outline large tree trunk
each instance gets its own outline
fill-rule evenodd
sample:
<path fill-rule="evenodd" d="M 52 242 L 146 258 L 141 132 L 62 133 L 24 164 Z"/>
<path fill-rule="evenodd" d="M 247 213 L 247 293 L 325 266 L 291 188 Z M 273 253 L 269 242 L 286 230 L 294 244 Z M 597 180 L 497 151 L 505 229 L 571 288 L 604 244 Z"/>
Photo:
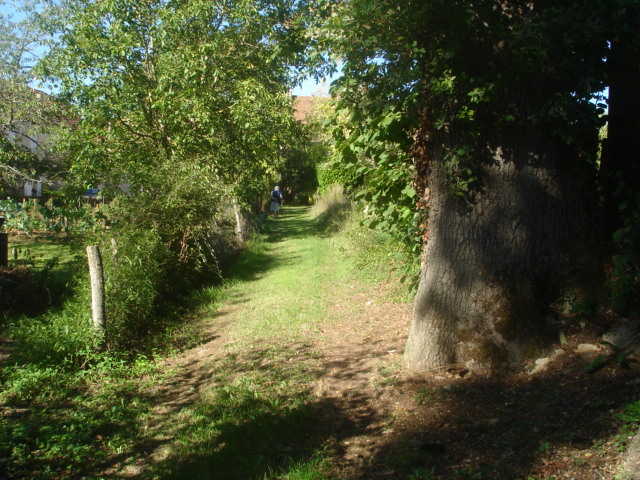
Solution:
<path fill-rule="evenodd" d="M 569 152 L 550 142 L 530 135 L 493 150 L 494 161 L 482 168 L 479 188 L 470 200 L 454 194 L 447 180 L 441 152 L 437 149 L 431 151 L 431 165 L 426 202 L 429 209 L 428 235 L 420 283 L 415 301 L 414 314 L 405 353 L 405 360 L 410 369 L 423 371 L 450 365 L 464 365 L 469 368 L 494 370 L 534 354 L 548 335 L 545 314 L 569 259 L 570 246 L 579 242 L 577 231 L 587 212 L 584 203 L 586 183 Z"/>
<path fill-rule="evenodd" d="M 609 72 L 609 91 L 608 136 L 604 146 L 600 173 L 604 194 L 605 224 L 606 236 L 610 239 L 613 233 L 624 225 L 624 219 L 620 207 L 623 202 L 628 202 L 640 189 L 640 162 L 637 158 L 640 151 L 640 95 L 638 91 L 640 84 L 640 43 L 637 39 L 637 29 L 640 24 L 640 7 L 629 7 L 624 16 L 631 26 L 612 41 L 611 55 L 608 60 Z"/>

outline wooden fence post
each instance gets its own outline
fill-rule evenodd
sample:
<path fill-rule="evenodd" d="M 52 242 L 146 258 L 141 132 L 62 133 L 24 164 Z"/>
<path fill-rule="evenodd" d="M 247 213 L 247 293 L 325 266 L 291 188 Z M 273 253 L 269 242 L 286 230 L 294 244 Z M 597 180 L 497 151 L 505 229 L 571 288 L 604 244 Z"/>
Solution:
<path fill-rule="evenodd" d="M 6 219 L 4 214 L 0 214 L 0 267 L 8 267 L 8 234 L 5 232 L 3 227 Z"/>
<path fill-rule="evenodd" d="M 0 232 L 0 267 L 8 267 L 8 234 L 4 232 Z"/>
<path fill-rule="evenodd" d="M 89 267 L 91 288 L 91 296 L 92 318 L 93 327 L 102 335 L 104 335 L 106 324 L 104 289 L 104 278 L 102 262 L 99 247 L 95 245 L 86 248 Z"/>

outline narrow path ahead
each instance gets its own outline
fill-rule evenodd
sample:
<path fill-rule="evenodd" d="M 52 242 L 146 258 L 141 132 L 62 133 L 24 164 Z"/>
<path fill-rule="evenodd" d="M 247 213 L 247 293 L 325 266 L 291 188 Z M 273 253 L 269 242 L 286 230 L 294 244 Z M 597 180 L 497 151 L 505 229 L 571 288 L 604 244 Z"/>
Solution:
<path fill-rule="evenodd" d="M 398 372 L 409 307 L 384 301 L 385 291 L 361 284 L 354 278 L 353 267 L 337 254 L 336 238 L 323 235 L 305 207 L 287 207 L 279 218 L 268 220 L 265 238 L 250 246 L 235 265 L 211 314 L 199 323 L 207 341 L 170 359 L 165 368 L 171 373 L 155 393 L 157 407 L 147 421 L 148 445 L 139 458 L 114 472 L 125 477 L 156 478 L 222 478 L 226 479 L 275 478 L 335 478 L 337 469 L 353 478 L 377 452 L 376 436 L 382 440 L 390 431 L 390 409 L 385 393 L 391 391 Z M 337 466 L 334 458 L 343 459 Z"/>
<path fill-rule="evenodd" d="M 572 337 L 562 364 L 538 377 L 521 372 L 503 378 L 478 376 L 454 369 L 413 377 L 401 371 L 401 355 L 410 309 L 408 305 L 389 303 L 383 287 L 362 284 L 350 261 L 343 233 L 329 237 L 319 230 L 306 209 L 288 207 L 281 218 L 268 221 L 265 239 L 249 246 L 236 263 L 224 287 L 204 292 L 202 302 L 209 303 L 197 325 L 203 337 L 196 348 L 182 352 L 164 363 L 165 377 L 149 395 L 154 408 L 134 429 L 140 433 L 136 450 L 104 474 L 104 478 L 254 480 L 431 480 L 575 478 L 597 480 L 613 478 L 617 467 L 619 442 L 612 414 L 637 397 L 637 371 L 613 369 L 589 375 L 580 356 L 572 353 L 584 337 Z"/>

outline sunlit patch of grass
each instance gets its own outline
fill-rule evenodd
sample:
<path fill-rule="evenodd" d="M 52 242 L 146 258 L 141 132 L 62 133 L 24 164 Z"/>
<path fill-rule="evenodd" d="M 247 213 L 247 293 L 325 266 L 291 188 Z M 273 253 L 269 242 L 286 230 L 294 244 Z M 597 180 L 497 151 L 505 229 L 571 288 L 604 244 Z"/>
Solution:
<path fill-rule="evenodd" d="M 327 472 L 329 463 L 328 459 L 322 456 L 323 452 L 321 451 L 309 460 L 298 461 L 288 468 L 286 472 L 281 474 L 276 474 L 273 476 L 266 476 L 267 479 L 280 480 L 324 480 L 329 478 Z"/>
<path fill-rule="evenodd" d="M 234 269 L 237 282 L 229 288 L 231 296 L 235 295 L 242 304 L 242 316 L 234 325 L 234 335 L 237 339 L 274 337 L 294 339 L 317 327 L 326 317 L 328 304 L 335 286 L 348 280 L 348 267 L 332 249 L 329 239 L 318 237 L 315 222 L 304 210 L 285 209 L 287 218 L 277 219 L 276 223 L 292 222 L 285 227 L 292 236 L 285 241 L 268 242 L 268 236 L 249 246 L 247 252 L 243 253 L 239 261 L 240 266 L 252 265 L 254 271 L 242 267 L 239 272 Z M 244 262 L 245 255 L 253 260 L 248 264 Z M 262 254 L 269 259 L 259 259 Z"/>
<path fill-rule="evenodd" d="M 59 236 L 39 236 L 35 237 L 15 236 L 11 235 L 9 239 L 9 266 L 24 265 L 32 265 L 37 268 L 41 268 L 48 262 L 54 259 L 60 268 L 64 268 L 68 265 L 76 262 L 83 257 L 84 254 L 81 242 L 71 239 Z M 18 256 L 16 260 L 14 255 Z"/>
<path fill-rule="evenodd" d="M 638 429 L 640 426 L 640 401 L 636 401 L 627 405 L 624 410 L 616 415 L 617 419 L 622 422 L 619 428 L 618 434 L 614 437 L 613 442 L 617 449 L 621 452 L 625 450 L 633 437 L 638 433 Z"/>
<path fill-rule="evenodd" d="M 84 275 L 82 267 L 84 257 L 81 244 L 77 241 L 59 237 L 44 237 L 28 238 L 12 236 L 9 241 L 9 269 L 0 271 L 0 322 L 5 323 L 23 314 L 33 316 L 63 305 L 74 292 L 74 287 Z"/>

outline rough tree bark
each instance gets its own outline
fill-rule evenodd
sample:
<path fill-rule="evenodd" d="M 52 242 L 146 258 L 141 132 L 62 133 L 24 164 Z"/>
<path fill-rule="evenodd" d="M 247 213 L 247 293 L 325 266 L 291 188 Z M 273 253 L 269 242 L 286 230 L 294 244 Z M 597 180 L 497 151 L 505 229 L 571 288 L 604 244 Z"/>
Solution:
<path fill-rule="evenodd" d="M 603 151 L 600 173 L 604 196 L 605 226 L 605 235 L 610 239 L 615 231 L 624 226 L 624 218 L 619 208 L 621 203 L 630 199 L 636 192 L 640 191 L 640 162 L 637 158 L 640 147 L 640 115 L 640 96 L 637 89 L 640 84 L 640 43 L 637 39 L 637 29 L 640 25 L 640 7 L 629 6 L 625 14 L 626 21 L 633 26 L 626 32 L 619 34 L 612 42 L 611 54 L 607 62 L 609 69 L 609 102 L 607 138 Z"/>
<path fill-rule="evenodd" d="M 469 202 L 454 194 L 448 184 L 439 149 L 432 149 L 426 202 L 429 209 L 428 233 L 419 288 L 415 300 L 414 315 L 405 352 L 406 363 L 409 369 L 423 371 L 455 364 L 478 370 L 494 370 L 534 354 L 549 333 L 545 323 L 545 311 L 569 259 L 570 247 L 578 242 L 579 228 L 588 212 L 583 201 L 588 183 L 578 167 L 572 167 L 571 152 L 537 136 L 528 135 L 493 150 L 494 161 L 482 167 L 479 188 Z"/>

